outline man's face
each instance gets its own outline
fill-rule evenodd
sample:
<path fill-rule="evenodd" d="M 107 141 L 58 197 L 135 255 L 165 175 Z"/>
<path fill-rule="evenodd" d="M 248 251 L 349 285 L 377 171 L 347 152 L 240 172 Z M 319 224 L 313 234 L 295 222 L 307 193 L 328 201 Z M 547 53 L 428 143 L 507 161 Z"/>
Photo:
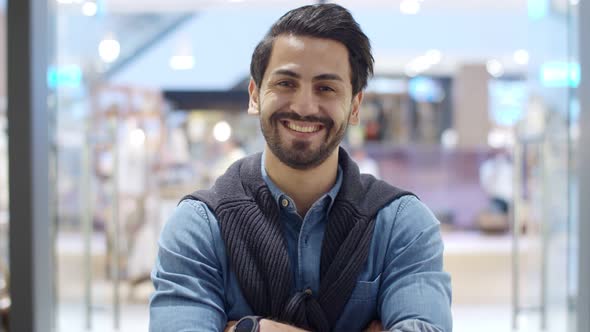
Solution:
<path fill-rule="evenodd" d="M 319 165 L 334 153 L 344 136 L 348 123 L 357 124 L 359 106 L 362 99 L 362 92 L 352 97 L 351 73 L 347 48 L 342 44 L 332 40 L 290 35 L 282 35 L 275 39 L 270 59 L 259 90 L 252 80 L 249 87 L 250 97 L 249 114 L 259 114 L 263 134 L 272 153 L 285 164 L 296 169 L 310 169 Z"/>

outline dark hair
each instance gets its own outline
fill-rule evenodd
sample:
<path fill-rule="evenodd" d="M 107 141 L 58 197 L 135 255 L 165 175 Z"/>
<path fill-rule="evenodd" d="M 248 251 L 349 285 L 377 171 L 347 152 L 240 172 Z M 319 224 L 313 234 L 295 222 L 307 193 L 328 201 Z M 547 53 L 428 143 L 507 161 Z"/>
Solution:
<path fill-rule="evenodd" d="M 286 34 L 330 39 L 344 44 L 348 50 L 351 73 L 351 82 L 354 96 L 366 87 L 368 77 L 373 74 L 373 67 L 374 59 L 371 53 L 371 48 L 369 39 L 363 32 L 348 10 L 336 4 L 317 4 L 300 7 L 288 12 L 275 22 L 263 39 L 254 50 L 251 61 L 250 69 L 251 75 L 258 88 L 260 88 L 263 77 L 269 62 L 275 37 Z"/>

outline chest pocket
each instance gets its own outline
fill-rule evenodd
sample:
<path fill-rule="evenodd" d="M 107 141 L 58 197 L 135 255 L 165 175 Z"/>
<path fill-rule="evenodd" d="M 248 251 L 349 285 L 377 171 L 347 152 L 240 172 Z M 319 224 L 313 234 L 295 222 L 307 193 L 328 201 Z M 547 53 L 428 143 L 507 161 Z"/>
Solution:
<path fill-rule="evenodd" d="M 381 274 L 371 281 L 358 281 L 334 329 L 334 331 L 361 331 L 367 326 L 370 321 L 377 318 L 377 304 L 378 296 L 381 280 Z"/>
<path fill-rule="evenodd" d="M 349 301 L 364 302 L 373 302 L 376 306 L 376 299 L 379 291 L 381 274 L 379 274 L 374 280 L 370 281 L 358 281 L 350 297 Z"/>

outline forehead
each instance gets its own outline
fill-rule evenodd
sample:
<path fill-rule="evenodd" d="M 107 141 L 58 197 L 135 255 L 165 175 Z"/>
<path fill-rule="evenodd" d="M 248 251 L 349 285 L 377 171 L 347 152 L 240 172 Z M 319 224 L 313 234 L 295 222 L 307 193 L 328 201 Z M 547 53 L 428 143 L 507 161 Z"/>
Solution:
<path fill-rule="evenodd" d="M 350 66 L 347 47 L 343 44 L 334 40 L 304 36 L 288 35 L 279 35 L 274 41 L 270 59 L 265 73 L 265 77 L 278 70 L 290 70 L 296 72 L 304 78 L 325 74 L 336 74 L 350 82 Z"/>

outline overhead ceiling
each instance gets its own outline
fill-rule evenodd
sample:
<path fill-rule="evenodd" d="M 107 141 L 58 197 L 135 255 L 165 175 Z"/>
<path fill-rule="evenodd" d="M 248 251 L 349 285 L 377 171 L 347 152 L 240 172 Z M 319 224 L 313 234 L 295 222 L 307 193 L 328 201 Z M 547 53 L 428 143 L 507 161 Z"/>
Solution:
<path fill-rule="evenodd" d="M 520 75 L 526 72 L 528 66 L 516 63 L 512 56 L 516 50 L 527 49 L 531 46 L 531 33 L 563 36 L 563 25 L 552 20 L 551 24 L 536 25 L 533 32 L 527 14 L 528 0 L 340 0 L 335 2 L 349 8 L 363 29 L 371 39 L 376 60 L 376 72 L 380 74 L 403 74 L 412 62 L 432 49 L 442 52 L 442 61 L 426 70 L 428 74 L 450 75 L 462 64 L 469 63 L 485 64 L 490 59 L 498 60 L 503 64 L 505 72 Z M 105 19 L 111 16 L 157 15 L 196 13 L 191 20 L 174 31 L 165 38 L 159 40 L 147 51 L 138 56 L 114 77 L 113 81 L 123 84 L 149 84 L 160 87 L 188 88 L 226 88 L 231 87 L 248 75 L 249 55 L 256 43 L 276 19 L 287 10 L 317 1 L 285 0 L 100 0 L 102 14 L 92 18 L 84 18 L 108 29 L 112 29 Z M 192 70 L 177 71 L 170 69 L 168 63 L 182 43 L 189 45 L 194 57 L 195 64 Z M 419 1 L 421 8 L 418 15 L 401 15 L 400 8 L 401 1 Z M 531 61 L 539 61 L 543 58 L 556 58 L 551 48 L 538 51 L 538 47 L 531 56 Z M 63 45 L 80 44 L 81 38 L 74 36 L 64 37 Z M 65 4 L 59 8 L 70 9 L 72 18 L 80 16 L 78 7 Z M 566 0 L 549 0 L 553 9 Z M 51 0 L 81 4 L 87 0 Z M 96 45 L 85 45 L 85 49 L 95 52 Z M 159 75 L 154 75 L 147 68 L 157 68 Z M 122 41 L 122 50 L 129 46 L 127 42 Z M 80 26 L 91 26 L 87 24 L 72 24 L 71 27 Z M 68 47 L 62 47 L 61 54 L 65 54 Z"/>
<path fill-rule="evenodd" d="M 133 0 L 104 0 L 105 8 L 110 12 L 159 12 L 182 11 L 198 11 L 214 7 L 237 6 L 246 6 L 250 7 L 255 6 L 267 8 L 272 7 L 276 7 L 293 8 L 302 5 L 316 3 L 313 1 L 291 0 L 170 0 L 166 1 L 158 0 L 145 0 L 141 1 Z M 524 12 L 527 8 L 527 0 L 418 0 L 421 5 L 421 11 L 426 12 L 457 11 L 475 11 L 480 12 L 499 11 Z M 400 4 L 403 0 L 340 0 L 328 2 L 338 3 L 351 9 L 376 8 L 399 10 Z"/>
<path fill-rule="evenodd" d="M 526 13 L 469 13 L 425 14 L 412 17 L 395 13 L 389 13 L 374 9 L 352 10 L 355 17 L 371 40 L 376 61 L 375 73 L 386 75 L 397 75 L 406 73 L 406 67 L 429 51 L 437 49 L 442 57 L 440 62 L 421 72 L 434 75 L 451 75 L 458 66 L 465 63 L 484 63 L 491 58 L 502 62 L 506 74 L 522 74 L 528 66 L 514 64 L 513 53 L 528 46 L 527 23 Z M 115 76 L 113 81 L 121 85 L 137 83 L 180 90 L 189 87 L 201 89 L 228 89 L 247 76 L 251 52 L 270 26 L 284 10 L 279 8 L 260 10 L 251 7 L 241 10 L 210 9 L 202 11 L 168 38 L 162 40 L 147 53 L 139 57 Z M 168 63 L 183 42 L 192 45 L 195 66 L 190 70 L 176 71 L 169 68 Z M 154 75 L 145 68 L 158 68 L 160 75 Z"/>

